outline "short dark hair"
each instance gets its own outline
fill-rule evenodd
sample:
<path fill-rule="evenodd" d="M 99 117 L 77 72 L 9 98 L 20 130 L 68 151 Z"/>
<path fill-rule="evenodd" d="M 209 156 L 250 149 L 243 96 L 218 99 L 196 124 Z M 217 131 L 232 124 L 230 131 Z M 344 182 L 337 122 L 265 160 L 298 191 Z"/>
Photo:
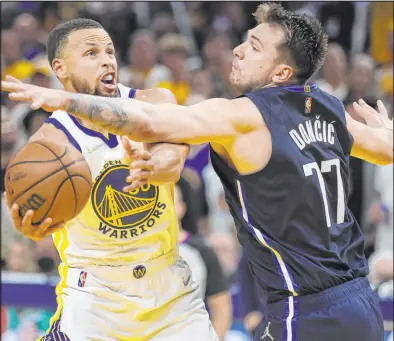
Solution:
<path fill-rule="evenodd" d="M 282 28 L 285 32 L 285 39 L 283 46 L 290 55 L 291 61 L 295 67 L 295 76 L 299 83 L 306 83 L 312 75 L 320 69 L 324 62 L 327 54 L 328 46 L 328 38 L 321 24 L 317 19 L 305 14 L 298 14 L 284 9 L 280 4 L 263 4 L 259 6 L 254 14 L 258 23 L 267 23 L 271 25 L 276 25 Z"/>
<path fill-rule="evenodd" d="M 68 37 L 71 32 L 86 29 L 93 29 L 97 28 L 100 29 L 104 29 L 101 24 L 91 19 L 81 18 L 77 18 L 65 22 L 55 27 L 51 32 L 48 38 L 47 45 L 47 50 L 48 60 L 51 66 L 54 59 L 59 58 L 62 49 Z"/>

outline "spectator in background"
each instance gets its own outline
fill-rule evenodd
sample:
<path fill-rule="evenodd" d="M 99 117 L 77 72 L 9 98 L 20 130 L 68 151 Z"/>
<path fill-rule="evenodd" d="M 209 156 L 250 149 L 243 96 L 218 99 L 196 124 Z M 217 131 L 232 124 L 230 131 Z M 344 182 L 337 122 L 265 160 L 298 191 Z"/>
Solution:
<path fill-rule="evenodd" d="M 58 274 L 57 268 L 60 263 L 60 259 L 59 254 L 56 249 L 53 243 L 52 237 L 47 237 L 40 241 L 35 244 L 34 257 L 35 262 L 37 263 L 37 267 L 40 272 L 53 276 L 57 276 Z"/>
<path fill-rule="evenodd" d="M 351 110 L 351 106 L 354 101 L 357 101 L 361 98 L 363 98 L 367 104 L 375 108 L 377 99 L 376 89 L 375 68 L 375 64 L 373 60 L 369 55 L 363 54 L 359 54 L 354 56 L 351 60 L 349 78 L 349 91 L 347 96 L 344 101 L 345 106 Z"/>
<path fill-rule="evenodd" d="M 213 97 L 212 77 L 208 70 L 202 69 L 198 69 L 191 73 L 191 79 L 190 83 L 191 87 L 191 92 L 190 96 L 199 95 L 201 96 L 202 100 L 208 99 Z M 190 104 L 195 104 L 198 102 L 194 101 L 194 102 Z"/>
<path fill-rule="evenodd" d="M 393 86 L 394 81 L 393 72 L 393 52 L 394 44 L 393 46 L 394 36 L 394 21 L 392 17 L 388 24 L 389 28 L 387 43 L 388 47 L 388 54 L 389 58 L 387 62 L 384 63 L 380 72 L 380 90 L 383 95 L 383 100 L 389 112 L 393 112 L 394 108 L 393 97 L 394 97 Z"/>
<path fill-rule="evenodd" d="M 178 104 L 185 104 L 190 94 L 189 71 L 187 68 L 187 61 L 191 53 L 191 47 L 187 39 L 181 35 L 175 34 L 166 34 L 158 42 L 160 53 L 160 58 L 164 66 L 168 68 L 170 72 L 170 78 L 159 82 L 153 87 L 166 88 L 172 91 L 177 100 Z"/>
<path fill-rule="evenodd" d="M 241 296 L 242 308 L 242 314 L 244 317 L 244 324 L 247 331 L 253 336 L 256 331 L 263 320 L 263 315 L 264 307 L 261 293 L 259 291 L 258 286 L 254 280 L 246 258 L 243 254 L 242 256 L 237 269 L 237 282 L 239 283 Z"/>
<path fill-rule="evenodd" d="M 208 238 L 208 243 L 214 248 L 224 270 L 225 275 L 227 278 L 229 283 L 233 283 L 237 268 L 239 260 L 239 255 L 240 251 L 238 242 L 234 233 L 232 232 L 212 232 Z"/>
<path fill-rule="evenodd" d="M 21 42 L 18 34 L 13 31 L 9 30 L 1 33 L 1 49 L 3 58 L 2 63 L 4 63 L 2 66 L 3 70 L 2 79 L 6 75 L 10 75 L 18 79 L 22 80 L 30 77 L 33 71 L 34 67 L 30 61 L 23 59 L 21 48 Z"/>
<path fill-rule="evenodd" d="M 345 53 L 343 49 L 340 45 L 335 43 L 331 43 L 328 47 L 328 51 L 326 60 L 322 68 L 323 78 L 316 81 L 316 84 L 323 90 L 336 97 L 342 101 L 346 98 L 348 94 L 347 77 L 347 61 Z"/>
<path fill-rule="evenodd" d="M 160 12 L 155 15 L 151 28 L 153 32 L 155 37 L 157 40 L 161 39 L 164 35 L 172 33 L 173 34 L 179 33 L 178 32 L 178 31 L 174 20 L 171 14 L 170 14 L 166 12 Z"/>
<path fill-rule="evenodd" d="M 150 30 L 139 30 L 132 35 L 130 41 L 127 53 L 127 59 L 128 65 L 121 68 L 119 72 L 120 82 L 125 84 L 125 85 L 140 89 L 149 88 L 153 88 L 157 84 L 166 79 L 169 79 L 170 73 L 166 67 L 157 63 L 157 49 L 153 34 Z"/>
<path fill-rule="evenodd" d="M 37 109 L 39 110 L 31 110 L 27 112 L 25 117 L 23 118 L 22 123 L 28 137 L 32 136 L 36 131 L 40 128 L 47 118 L 49 118 L 51 114 L 42 109 Z"/>
<path fill-rule="evenodd" d="M 15 124 L 12 120 L 11 116 L 8 109 L 2 105 L 1 112 L 1 191 L 4 192 L 5 188 L 4 184 L 5 172 L 7 166 L 15 151 L 17 147 L 18 133 L 17 128 Z"/>
<path fill-rule="evenodd" d="M 28 239 L 21 236 L 17 236 L 13 242 L 6 257 L 6 270 L 14 272 L 37 272 L 37 267 L 32 256 L 32 251 L 34 248 L 34 242 Z"/>
<path fill-rule="evenodd" d="M 226 53 L 232 53 L 232 47 L 231 41 L 228 35 L 221 33 L 214 32 L 209 35 L 204 42 L 203 51 L 204 66 L 211 75 L 213 83 L 213 97 L 232 98 L 234 93 L 231 89 L 228 84 L 228 74 L 224 76 L 221 65 L 223 61 L 223 57 Z"/>
<path fill-rule="evenodd" d="M 174 201 L 175 211 L 177 215 L 180 229 L 179 236 L 179 249 L 180 255 L 188 264 L 192 271 L 192 280 L 198 284 L 201 298 L 203 298 L 207 306 L 213 326 L 220 340 L 223 340 L 231 324 L 232 316 L 232 310 L 231 297 L 228 290 L 228 285 L 218 258 L 214 250 L 209 246 L 205 242 L 200 236 L 190 234 L 182 228 L 182 219 L 188 208 L 183 199 L 181 190 L 179 186 L 175 186 L 174 197 Z"/>
<path fill-rule="evenodd" d="M 363 54 L 357 54 L 351 59 L 348 85 L 349 89 L 348 95 L 344 101 L 346 111 L 357 120 L 363 120 L 357 117 L 353 109 L 353 102 L 363 98 L 368 105 L 376 108 L 377 95 L 376 97 L 375 64 L 370 56 Z M 350 157 L 351 183 L 351 189 L 348 206 L 359 223 L 364 227 L 363 212 L 366 203 L 367 189 L 366 185 L 370 182 L 368 178 L 369 168 L 373 174 L 372 165 L 358 158 Z"/>
<path fill-rule="evenodd" d="M 47 40 L 46 32 L 42 31 L 41 25 L 39 21 L 32 15 L 28 13 L 21 13 L 15 18 L 12 29 L 17 33 L 21 41 L 22 45 L 22 53 L 24 57 L 28 60 L 32 60 L 39 55 L 46 52 L 46 38 Z"/>

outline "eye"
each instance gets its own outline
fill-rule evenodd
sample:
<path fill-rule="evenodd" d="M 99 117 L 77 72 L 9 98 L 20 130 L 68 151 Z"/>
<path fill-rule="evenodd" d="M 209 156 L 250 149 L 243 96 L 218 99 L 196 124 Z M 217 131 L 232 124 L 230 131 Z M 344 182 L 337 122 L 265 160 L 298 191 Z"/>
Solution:
<path fill-rule="evenodd" d="M 258 51 L 256 47 L 253 45 L 252 46 L 252 47 L 254 51 Z"/>
<path fill-rule="evenodd" d="M 115 51 L 113 50 L 109 50 L 107 53 L 110 55 L 114 55 L 115 53 Z"/>
<path fill-rule="evenodd" d="M 92 50 L 91 50 L 86 54 L 89 56 L 95 56 L 96 55 L 94 51 Z"/>

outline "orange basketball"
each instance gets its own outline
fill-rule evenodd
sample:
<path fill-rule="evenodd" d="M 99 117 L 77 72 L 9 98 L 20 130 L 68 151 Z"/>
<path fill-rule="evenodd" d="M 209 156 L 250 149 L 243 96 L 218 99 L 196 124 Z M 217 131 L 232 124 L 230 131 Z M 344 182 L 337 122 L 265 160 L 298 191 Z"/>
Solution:
<path fill-rule="evenodd" d="M 71 144 L 61 144 L 45 139 L 29 142 L 16 154 L 7 167 L 5 178 L 5 188 L 11 204 L 17 203 L 19 207 L 19 213 L 22 218 L 29 209 L 34 210 L 33 224 L 39 224 L 47 218 L 52 218 L 53 224 L 69 221 L 80 213 L 88 201 L 92 186 L 92 179 L 90 169 L 82 154 Z"/>

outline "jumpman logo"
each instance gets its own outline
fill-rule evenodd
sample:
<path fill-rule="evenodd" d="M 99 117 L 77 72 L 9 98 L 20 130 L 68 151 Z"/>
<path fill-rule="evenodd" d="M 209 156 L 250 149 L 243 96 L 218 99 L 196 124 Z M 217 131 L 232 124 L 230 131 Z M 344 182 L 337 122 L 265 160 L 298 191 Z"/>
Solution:
<path fill-rule="evenodd" d="M 263 336 L 262 335 L 261 339 L 265 339 L 265 337 L 267 337 L 273 341 L 274 341 L 274 339 L 270 333 L 269 329 L 270 325 L 271 322 L 268 322 L 268 324 L 266 328 L 265 329 Z"/>

